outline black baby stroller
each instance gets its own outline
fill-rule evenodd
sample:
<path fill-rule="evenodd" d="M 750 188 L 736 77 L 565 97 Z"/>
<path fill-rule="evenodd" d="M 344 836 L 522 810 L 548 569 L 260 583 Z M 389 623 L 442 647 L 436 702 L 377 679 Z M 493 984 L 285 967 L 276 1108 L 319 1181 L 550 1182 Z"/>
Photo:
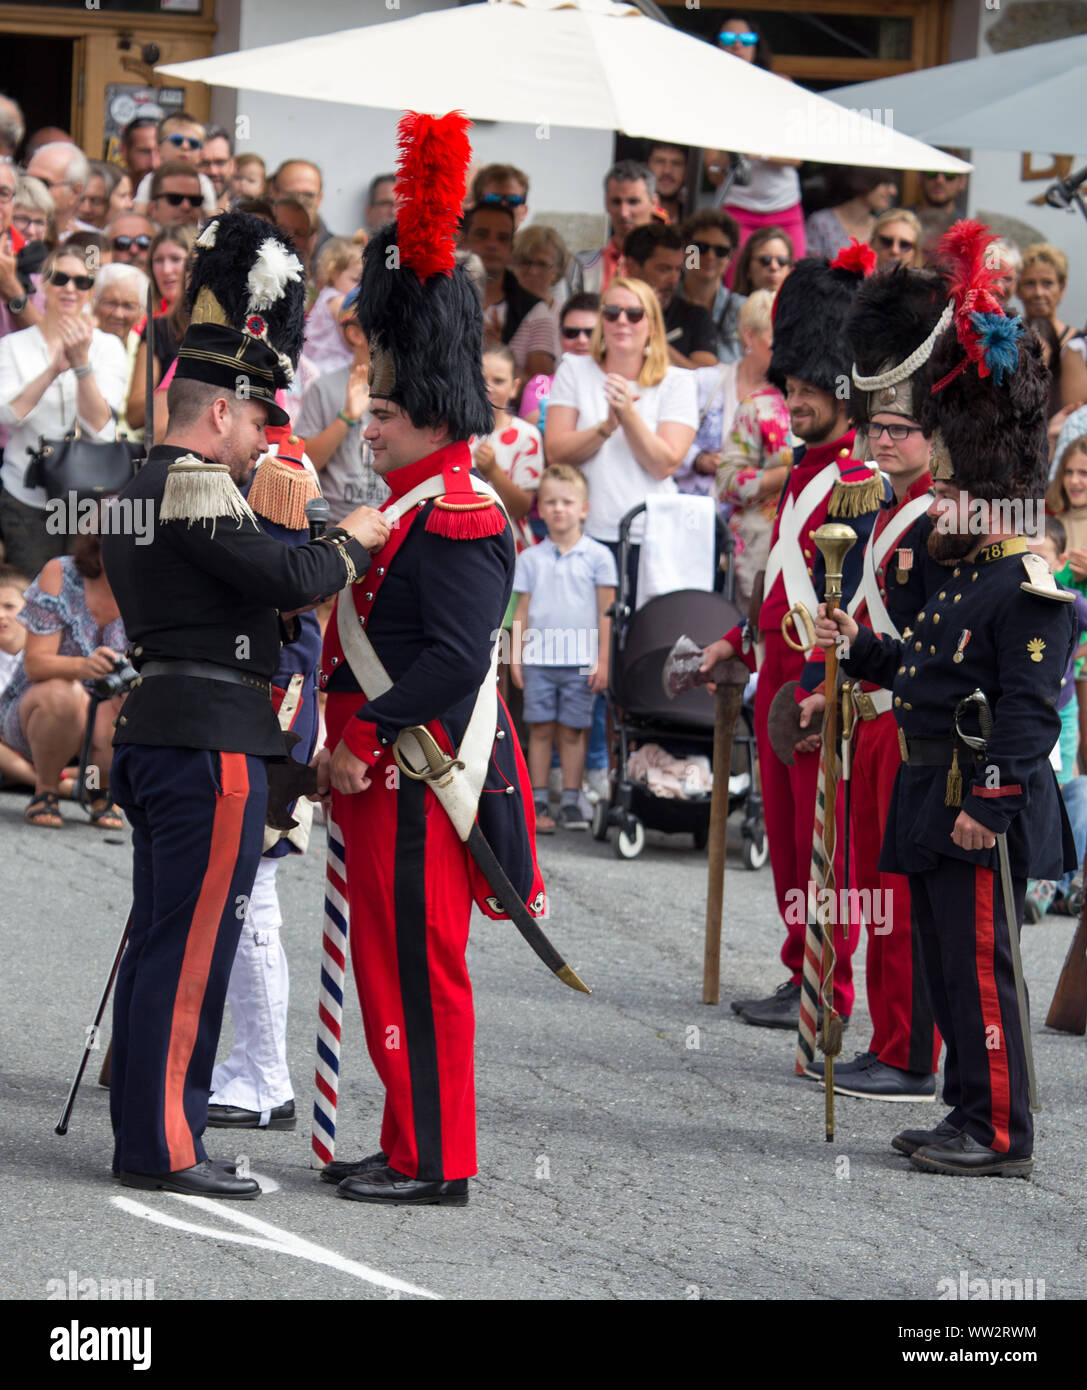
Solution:
<path fill-rule="evenodd" d="M 691 833 L 699 850 L 707 844 L 710 815 L 710 795 L 683 798 L 655 796 L 646 784 L 628 777 L 628 762 L 633 746 L 655 743 L 677 758 L 712 755 L 715 702 L 700 687 L 669 701 L 660 681 L 665 660 L 677 638 L 684 633 L 704 647 L 742 620 L 738 608 L 720 593 L 688 589 L 657 596 L 635 612 L 628 567 L 631 525 L 646 510 L 643 503 L 624 516 L 619 531 L 619 584 L 611 631 L 610 677 L 607 700 L 614 738 L 613 759 L 615 770 L 609 801 L 600 800 L 594 809 L 592 832 L 595 839 L 604 841 L 611 826 L 619 827 L 615 848 L 621 858 L 635 859 L 644 847 L 646 828 L 672 833 Z M 742 808 L 743 861 L 749 869 L 760 869 L 769 855 L 756 770 L 756 750 L 751 709 L 745 701 L 734 740 L 729 779 L 729 812 Z"/>

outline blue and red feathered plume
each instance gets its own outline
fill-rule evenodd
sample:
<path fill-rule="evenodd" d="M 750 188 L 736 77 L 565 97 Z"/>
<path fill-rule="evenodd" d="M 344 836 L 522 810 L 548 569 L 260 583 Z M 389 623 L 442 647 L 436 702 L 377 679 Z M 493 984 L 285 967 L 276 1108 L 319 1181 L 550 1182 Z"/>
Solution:
<path fill-rule="evenodd" d="M 947 231 L 939 242 L 938 257 L 949 278 L 949 296 L 954 305 L 954 326 L 956 335 L 965 355 L 956 367 L 933 385 L 933 393 L 940 391 L 972 362 L 976 365 L 979 377 L 993 376 L 996 385 L 1002 385 L 1006 372 L 1015 370 L 1023 328 L 1021 318 L 1007 318 L 995 291 L 1000 272 L 987 253 L 996 237 L 988 227 L 975 221 L 959 220 Z"/>

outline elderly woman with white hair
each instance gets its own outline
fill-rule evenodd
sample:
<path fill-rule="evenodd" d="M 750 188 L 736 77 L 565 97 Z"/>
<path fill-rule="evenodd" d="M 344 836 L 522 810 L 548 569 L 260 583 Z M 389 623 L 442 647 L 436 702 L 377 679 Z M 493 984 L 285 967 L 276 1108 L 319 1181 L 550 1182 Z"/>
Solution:
<path fill-rule="evenodd" d="M 92 309 L 97 326 L 102 332 L 119 338 L 126 352 L 126 380 L 131 380 L 140 339 L 134 330 L 145 310 L 149 283 L 147 275 L 136 266 L 123 263 L 109 263 L 99 271 L 92 294 Z M 143 431 L 129 427 L 123 405 L 117 421 L 118 434 L 137 440 L 143 439 Z"/>

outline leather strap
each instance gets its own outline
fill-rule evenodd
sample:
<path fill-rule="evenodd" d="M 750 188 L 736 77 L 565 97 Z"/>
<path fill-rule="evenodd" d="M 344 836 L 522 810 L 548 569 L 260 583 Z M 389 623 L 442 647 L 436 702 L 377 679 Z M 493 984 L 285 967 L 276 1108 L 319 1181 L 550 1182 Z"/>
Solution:
<path fill-rule="evenodd" d="M 913 499 L 898 511 L 878 538 L 871 537 L 864 553 L 861 580 L 847 607 L 849 615 L 856 617 L 862 603 L 866 605 L 870 625 L 875 632 L 899 640 L 901 635 L 890 616 L 880 590 L 876 571 L 884 562 L 887 556 L 917 520 L 932 504 L 932 499 L 927 494 Z"/>
<path fill-rule="evenodd" d="M 140 678 L 173 677 L 194 677 L 219 681 L 258 690 L 270 698 L 271 688 L 270 681 L 259 677 L 248 675 L 238 670 L 208 662 L 170 659 L 145 662 L 140 669 Z"/>

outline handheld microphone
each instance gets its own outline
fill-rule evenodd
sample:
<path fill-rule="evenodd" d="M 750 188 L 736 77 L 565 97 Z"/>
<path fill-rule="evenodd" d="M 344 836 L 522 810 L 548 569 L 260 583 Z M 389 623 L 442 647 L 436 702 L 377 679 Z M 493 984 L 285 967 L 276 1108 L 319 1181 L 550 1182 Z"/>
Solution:
<path fill-rule="evenodd" d="M 320 538 L 327 529 L 329 518 L 329 504 L 326 498 L 318 496 L 306 503 L 305 509 L 311 541 Z"/>

